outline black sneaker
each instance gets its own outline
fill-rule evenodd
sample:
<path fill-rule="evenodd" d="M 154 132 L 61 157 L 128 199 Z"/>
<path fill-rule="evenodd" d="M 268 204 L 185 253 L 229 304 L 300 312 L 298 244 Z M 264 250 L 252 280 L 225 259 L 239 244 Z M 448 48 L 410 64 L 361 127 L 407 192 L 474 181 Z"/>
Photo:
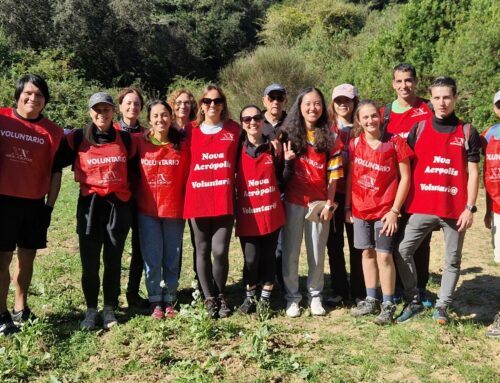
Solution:
<path fill-rule="evenodd" d="M 218 298 L 219 304 L 219 309 L 218 313 L 220 318 L 224 318 L 228 317 L 231 313 L 232 312 L 230 307 L 227 302 L 224 296 L 225 295 L 220 294 Z"/>
<path fill-rule="evenodd" d="M 434 311 L 433 314 L 433 318 L 437 323 L 441 325 L 445 325 L 448 323 L 449 319 L 446 306 L 436 306 Z"/>
<path fill-rule="evenodd" d="M 422 305 L 420 301 L 412 301 L 412 302 L 406 305 L 396 320 L 397 323 L 404 323 L 409 321 L 424 310 L 424 306 Z"/>
<path fill-rule="evenodd" d="M 0 335 L 3 335 L 7 336 L 15 333 L 20 331 L 20 330 L 14 323 L 12 319 L 11 314 L 7 311 L 1 314 L 0 315 Z"/>
<path fill-rule="evenodd" d="M 255 297 L 251 297 L 247 296 L 244 301 L 238 309 L 238 312 L 242 314 L 248 314 L 252 313 L 256 311 L 256 306 Z"/>
<path fill-rule="evenodd" d="M 355 317 L 363 316 L 371 314 L 378 314 L 380 311 L 380 301 L 377 299 L 369 297 L 368 297 L 364 300 L 359 302 L 356 308 L 352 309 L 351 311 L 351 315 Z"/>
<path fill-rule="evenodd" d="M 391 302 L 388 301 L 383 303 L 381 306 L 381 313 L 374 319 L 374 323 L 378 325 L 383 325 L 392 324 L 394 320 L 394 318 L 393 317 L 396 309 L 396 305 Z"/>
<path fill-rule="evenodd" d="M 216 299 L 212 297 L 211 298 L 207 298 L 204 302 L 205 308 L 210 318 L 215 319 L 218 317 L 218 304 Z"/>
<path fill-rule="evenodd" d="M 148 299 L 143 298 L 138 294 L 140 293 L 134 293 L 126 292 L 126 297 L 129 309 L 130 308 L 134 308 L 145 309 L 150 307 L 150 303 Z"/>
<path fill-rule="evenodd" d="M 37 319 L 37 318 L 31 311 L 29 307 L 25 307 L 23 310 L 17 312 L 14 310 L 12 310 L 11 315 L 12 320 L 15 325 L 21 327 L 26 323 L 29 321 L 33 321 Z"/>

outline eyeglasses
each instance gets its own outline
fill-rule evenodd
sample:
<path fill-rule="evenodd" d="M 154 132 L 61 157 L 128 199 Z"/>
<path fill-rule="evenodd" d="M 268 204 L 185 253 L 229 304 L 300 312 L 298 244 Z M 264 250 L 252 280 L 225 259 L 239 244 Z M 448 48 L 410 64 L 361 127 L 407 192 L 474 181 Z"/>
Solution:
<path fill-rule="evenodd" d="M 212 103 L 212 102 L 216 105 L 222 105 L 224 102 L 223 98 L 217 98 L 213 99 L 209 98 L 202 98 L 201 100 L 202 104 L 209 105 L 213 104 Z"/>
<path fill-rule="evenodd" d="M 175 104 L 175 106 L 179 107 L 182 106 L 187 106 L 191 105 L 191 102 L 189 101 L 176 101 Z"/>
<path fill-rule="evenodd" d="M 283 102 L 285 100 L 285 96 L 281 94 L 269 94 L 268 97 L 269 98 L 271 102 L 277 100 L 279 102 Z"/>
<path fill-rule="evenodd" d="M 257 114 L 253 116 L 247 116 L 241 117 L 241 121 L 245 123 L 250 123 L 253 119 L 255 122 L 259 122 L 263 120 L 265 118 L 261 115 L 263 114 Z"/>

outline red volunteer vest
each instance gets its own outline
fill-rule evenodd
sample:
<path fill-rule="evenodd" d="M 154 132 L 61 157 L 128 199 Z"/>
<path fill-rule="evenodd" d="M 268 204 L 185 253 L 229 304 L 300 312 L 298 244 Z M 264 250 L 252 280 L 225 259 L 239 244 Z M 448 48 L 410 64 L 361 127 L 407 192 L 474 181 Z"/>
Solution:
<path fill-rule="evenodd" d="M 74 166 L 75 181 L 80 183 L 81 195 L 86 196 L 95 193 L 101 196 L 105 196 L 115 192 L 116 197 L 123 201 L 129 201 L 131 194 L 128 184 L 127 163 L 127 159 L 128 153 L 119 133 L 117 131 L 115 141 L 111 143 L 96 145 L 92 145 L 84 138 L 80 144 Z M 73 149 L 73 132 L 68 135 L 68 143 Z"/>
<path fill-rule="evenodd" d="M 396 196 L 398 185 L 398 163 L 412 155 L 411 150 L 401 137 L 396 135 L 392 136 L 387 142 L 383 142 L 374 150 L 367 144 L 364 133 L 351 142 L 350 149 L 352 156 L 351 168 L 352 174 L 352 213 L 355 218 L 366 220 L 377 220 L 382 218 L 391 208 L 394 202 Z"/>
<path fill-rule="evenodd" d="M 314 201 L 327 199 L 327 190 L 326 167 L 327 158 L 326 153 L 320 153 L 316 152 L 313 146 L 308 144 L 307 147 L 307 152 L 295 159 L 295 167 L 294 174 L 286 185 L 285 199 L 287 202 L 307 207 L 308 203 Z"/>
<path fill-rule="evenodd" d="M 230 120 L 225 122 L 221 131 L 215 134 L 205 135 L 194 121 L 191 133 L 191 162 L 189 175 L 186 187 L 186 193 L 184 207 L 184 218 L 212 217 L 233 214 L 233 198 L 236 154 L 240 127 L 234 121 Z"/>
<path fill-rule="evenodd" d="M 156 217 L 167 218 L 182 218 L 186 183 L 189 167 L 189 153 L 188 148 L 185 142 L 182 143 L 179 151 L 176 151 L 171 144 L 163 145 L 156 145 L 152 143 L 144 137 L 138 137 L 136 141 L 140 165 L 140 179 L 138 187 L 138 194 L 137 202 L 138 210 L 143 214 Z"/>
<path fill-rule="evenodd" d="M 243 147 L 238 167 L 236 180 L 237 192 L 236 208 L 237 206 L 236 219 L 236 236 L 258 236 L 268 234 L 273 232 L 285 224 L 285 214 L 275 173 L 275 169 L 273 161 L 273 157 L 270 151 L 263 153 L 256 158 L 249 156 Z"/>
<path fill-rule="evenodd" d="M 484 168 L 484 172 L 483 172 L 485 188 L 492 201 L 492 209 L 495 214 L 500 214 L 500 139 L 496 139 L 494 134 L 490 134 L 485 149 Z M 500 123 L 483 132 L 483 137 L 487 135 L 487 133 L 492 133 L 490 129 L 498 129 L 500 132 Z"/>
<path fill-rule="evenodd" d="M 415 124 L 432 116 L 432 113 L 427 104 L 424 100 L 418 99 L 417 105 L 403 113 L 395 113 L 391 111 L 388 125 L 386 130 L 390 133 L 397 134 L 404 138 L 407 137 L 411 129 Z M 381 108 L 381 117 L 383 120 L 383 108 Z"/>
<path fill-rule="evenodd" d="M 52 169 L 54 157 L 63 136 L 63 129 L 44 117 L 34 123 L 18 117 L 12 108 L 0 108 L 0 194 L 16 197 L 31 199 L 41 199 L 49 192 Z"/>
<path fill-rule="evenodd" d="M 467 200 L 467 161 L 465 155 L 465 138 L 461 121 L 453 133 L 439 133 L 432 127 L 432 118 L 429 118 L 416 141 L 414 150 L 415 154 L 413 169 L 412 182 L 407 200 L 407 211 L 411 213 L 430 214 L 445 218 L 458 219 L 465 208 Z"/>

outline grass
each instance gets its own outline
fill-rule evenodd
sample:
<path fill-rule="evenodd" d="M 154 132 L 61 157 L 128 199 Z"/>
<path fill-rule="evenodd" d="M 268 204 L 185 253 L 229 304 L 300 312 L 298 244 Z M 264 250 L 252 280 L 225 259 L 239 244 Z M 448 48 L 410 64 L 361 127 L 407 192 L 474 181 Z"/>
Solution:
<path fill-rule="evenodd" d="M 124 307 L 119 313 L 120 325 L 108 331 L 82 332 L 78 326 L 85 308 L 80 282 L 80 262 L 75 231 L 75 204 L 78 191 L 71 174 L 67 171 L 53 217 L 48 249 L 40 252 L 35 264 L 35 274 L 30 292 L 30 306 L 40 318 L 13 337 L 0 338 L 0 382 L 140 382 L 144 381 L 201 382 L 494 382 L 500 381 L 500 342 L 484 338 L 484 332 L 500 305 L 500 267 L 493 263 L 488 233 L 482 226 L 480 212 L 476 216 L 476 222 L 466 237 L 462 273 L 457 291 L 452 324 L 441 328 L 433 322 L 429 310 L 408 324 L 378 327 L 371 322 L 372 318 L 353 319 L 347 307 L 330 311 L 326 317 L 312 317 L 306 308 L 300 318 L 290 319 L 284 315 L 281 293 L 276 291 L 271 302 L 276 314 L 265 320 L 237 315 L 224 320 L 214 321 L 209 319 L 201 304 L 190 306 L 192 273 L 191 246 L 187 233 L 184 242 L 184 264 L 180 284 L 180 314 L 172 320 L 155 322 L 144 313 L 130 312 Z M 231 244 L 228 295 L 234 305 L 241 304 L 243 287 L 241 279 L 242 257 L 238 242 L 233 240 Z M 437 293 L 442 263 L 442 234 L 433 235 L 431 262 L 432 279 L 429 286 L 432 293 Z M 123 287 L 126 283 L 131 249 L 129 244 L 123 256 Z M 305 276 L 306 264 L 302 256 L 301 274 Z"/>

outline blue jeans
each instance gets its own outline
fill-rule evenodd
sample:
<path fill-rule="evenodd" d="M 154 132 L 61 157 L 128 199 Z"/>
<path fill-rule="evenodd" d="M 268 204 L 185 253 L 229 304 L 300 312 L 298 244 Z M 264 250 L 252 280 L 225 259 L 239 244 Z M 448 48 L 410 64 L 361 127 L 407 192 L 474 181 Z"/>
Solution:
<path fill-rule="evenodd" d="M 164 302 L 175 302 L 177 298 L 177 293 L 179 273 L 179 266 L 184 226 L 184 220 L 180 219 L 152 217 L 138 213 L 139 232 L 141 251 L 143 255 L 146 280 L 146 286 L 148 293 L 148 298 L 151 303 Z"/>

